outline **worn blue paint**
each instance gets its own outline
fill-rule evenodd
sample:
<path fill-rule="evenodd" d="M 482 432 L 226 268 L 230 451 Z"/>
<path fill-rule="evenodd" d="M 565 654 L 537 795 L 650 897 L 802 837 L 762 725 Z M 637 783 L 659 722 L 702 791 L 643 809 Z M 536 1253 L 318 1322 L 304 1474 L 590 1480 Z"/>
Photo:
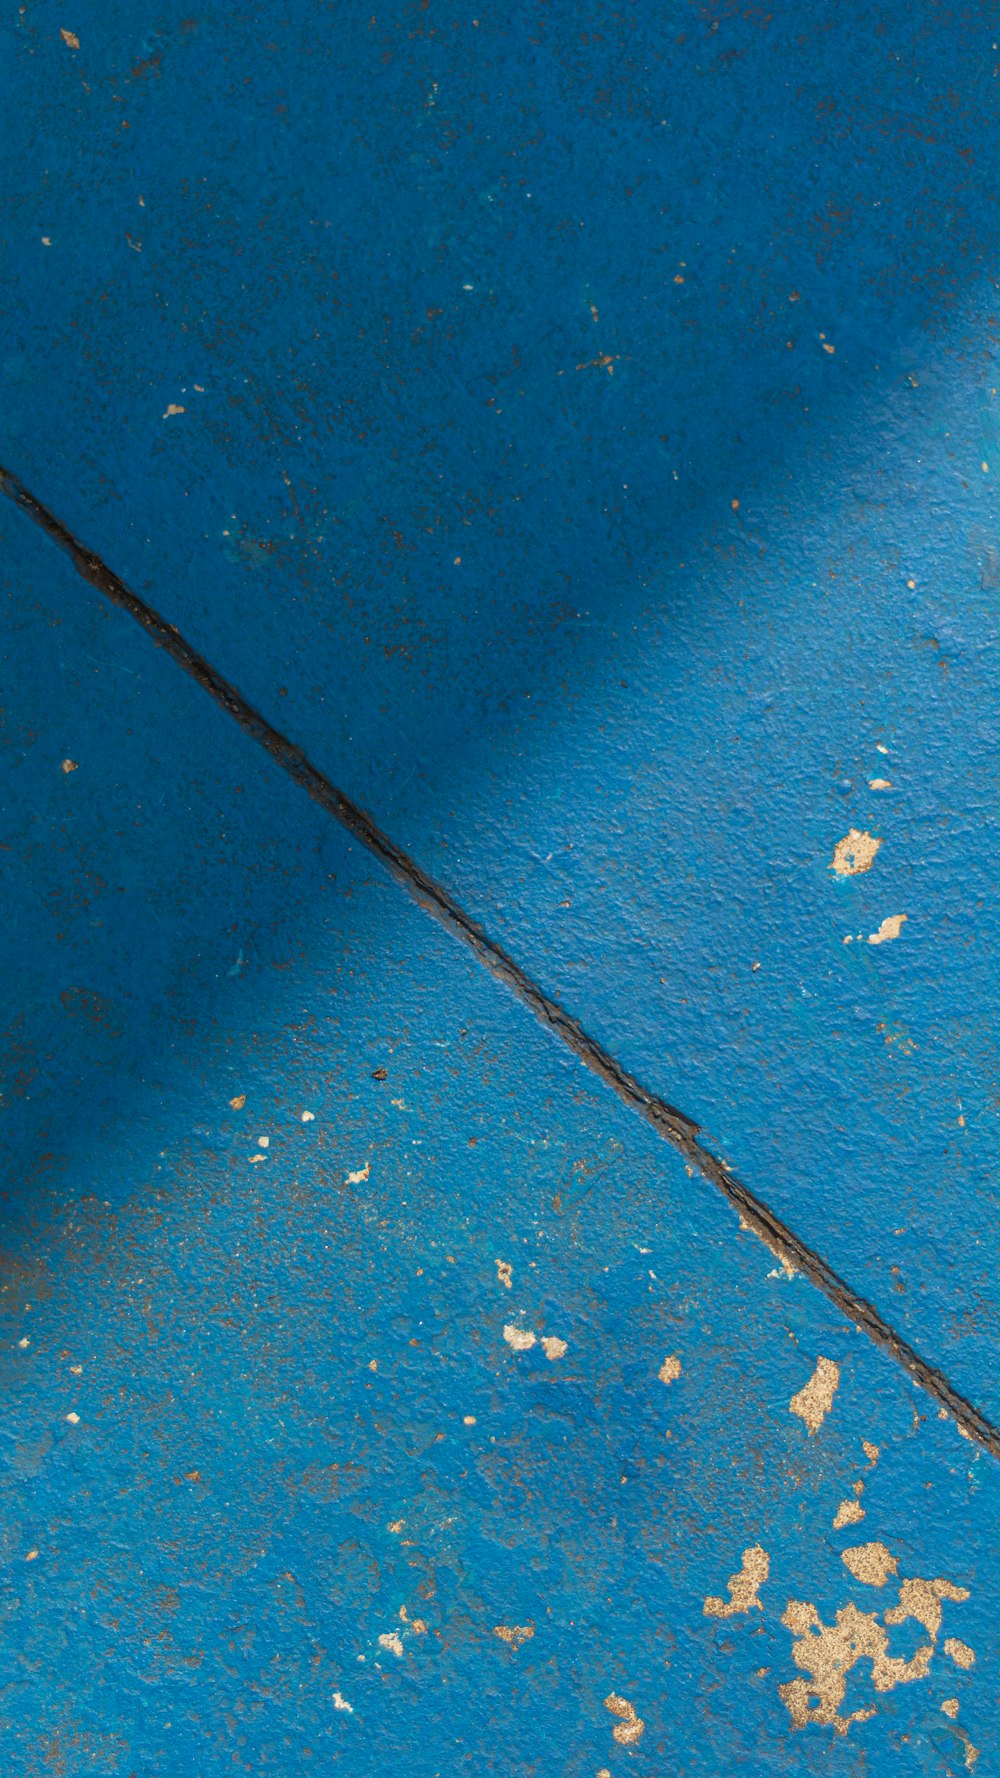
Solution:
<path fill-rule="evenodd" d="M 353 1773 L 567 1772 L 843 1774 L 961 1772 L 965 1746 L 939 1705 L 958 1695 L 958 1725 L 985 1757 L 996 1751 L 994 1581 L 999 1472 L 802 1279 L 788 1279 L 706 1185 L 389 884 L 132 628 L 3 513 L 5 866 L 4 981 L 20 1012 L 6 1066 L 2 1309 L 3 1769 L 20 1774 Z M 782 1616 L 789 1598 L 883 1612 L 897 1596 L 851 1581 L 840 1551 L 877 1538 L 908 1576 L 944 1577 L 971 1596 L 948 1604 L 928 1678 L 878 1694 L 859 1666 L 844 1709 L 878 1708 L 860 1730 L 793 1729 L 776 1688 L 797 1676 Z M 772 1560 L 759 1610 L 720 1621 L 703 1612 L 756 1542 Z M 833 1409 L 814 1437 L 787 1406 L 823 1355 L 843 1367 Z M 615 1746 L 609 1694 L 632 1702 L 646 1728 L 634 1747 Z M 566 1340 L 563 1357 L 510 1350 L 504 1324 Z M 834 1532 L 834 1511 L 862 1479 L 865 1522 Z M 959 1671 L 941 1649 L 948 1635 L 975 1649 L 976 1667 Z M 494 1633 L 498 1624 L 535 1628 L 516 1653 Z M 912 1623 L 892 1632 L 896 1656 L 926 1640 Z M 669 1386 L 656 1375 L 667 1354 L 682 1362 Z"/>
<path fill-rule="evenodd" d="M 34 0 L 7 23 L 1 458 L 455 892 L 629 1068 L 702 1122 L 736 1171 L 996 1419 L 996 857 L 998 160 L 996 20 L 986 6 L 520 7 L 494 16 L 431 3 L 348 18 L 332 7 L 105 5 L 94 18 Z M 885 1445 L 855 1537 L 885 1537 L 909 1574 L 944 1575 L 972 1590 L 945 1620 L 979 1651 L 957 1719 L 986 1757 L 994 1744 L 995 1472 L 800 1281 L 790 1283 L 675 1158 L 562 1056 L 12 513 L 4 515 L 6 757 L 4 1146 L 9 1280 L 5 1761 L 15 1773 L 275 1770 L 572 1772 L 936 1772 L 963 1765 L 937 1678 L 892 1690 L 846 1737 L 790 1728 L 775 1686 L 790 1676 L 786 1597 L 845 1602 L 833 1511 L 858 1474 L 860 1438 Z M 774 1563 L 763 1614 L 713 1625 L 700 1610 L 758 1539 Z M 844 1366 L 834 1413 L 811 1441 L 786 1406 L 821 1352 Z M 572 1331 L 562 1369 L 497 1337 L 509 1307 Z M 837 879 L 832 849 L 852 826 L 883 839 L 871 871 Z M 632 1694 L 648 1726 L 641 1744 L 615 1750 L 602 1698 Z M 500 1234 L 540 1275 L 509 1299 L 493 1272 Z M 374 1667 L 401 1604 L 431 1627 Z M 407 1344 L 422 1316 L 441 1318 L 446 1359 Z M 68 1352 L 84 1361 L 79 1428 L 67 1427 Z M 537 1633 L 514 1657 L 491 1628 L 531 1616 Z M 666 1392 L 654 1369 L 676 1347 L 686 1368 Z M 905 912 L 899 939 L 873 948 L 866 935 Z M 580 1160 L 595 1183 L 568 1213 Z M 249 1123 L 272 1144 L 251 1167 Z"/>

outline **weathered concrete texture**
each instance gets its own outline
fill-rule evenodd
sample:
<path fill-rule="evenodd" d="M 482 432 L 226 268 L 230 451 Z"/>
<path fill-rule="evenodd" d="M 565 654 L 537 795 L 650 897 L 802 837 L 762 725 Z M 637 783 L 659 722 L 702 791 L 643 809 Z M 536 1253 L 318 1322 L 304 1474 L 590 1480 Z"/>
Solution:
<path fill-rule="evenodd" d="M 384 1773 L 600 1774 L 956 1774 L 995 1755 L 997 1470 L 805 1282 L 789 1276 L 698 1179 L 349 845 L 120 615 L 110 612 L 21 521 L 4 514 L 5 880 L 18 918 L 2 925 L 3 973 L 22 1012 L 4 1083 L 9 1181 L 3 1207 L 2 1438 L 4 1770 L 13 1774 Z"/>
<path fill-rule="evenodd" d="M 316 0 L 293 9 L 112 5 L 83 20 L 44 0 L 9 21 L 10 107 L 25 146 L 8 160 L 4 453 L 39 494 L 428 864 L 628 1066 L 705 1125 L 739 1172 L 997 1418 L 995 969 L 997 474 L 995 368 L 998 155 L 996 18 L 987 6 L 790 6 L 777 11 L 560 5 L 477 15 L 438 4 L 347 17 Z M 834 850 L 853 830 L 882 842 L 869 871 L 838 876 Z"/>

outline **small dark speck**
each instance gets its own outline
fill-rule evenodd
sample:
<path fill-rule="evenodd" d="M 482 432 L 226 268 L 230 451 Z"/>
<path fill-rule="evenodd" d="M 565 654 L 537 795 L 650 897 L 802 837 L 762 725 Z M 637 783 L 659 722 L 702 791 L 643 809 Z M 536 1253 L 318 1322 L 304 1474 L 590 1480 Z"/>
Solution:
<path fill-rule="evenodd" d="M 372 1080 L 383 1081 L 388 1078 L 388 1071 L 383 1065 L 372 1071 Z"/>

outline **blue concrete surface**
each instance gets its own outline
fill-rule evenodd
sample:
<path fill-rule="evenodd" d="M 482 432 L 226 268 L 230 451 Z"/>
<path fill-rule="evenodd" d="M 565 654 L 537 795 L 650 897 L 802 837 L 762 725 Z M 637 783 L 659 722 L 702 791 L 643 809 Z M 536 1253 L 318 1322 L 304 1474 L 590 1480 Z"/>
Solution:
<path fill-rule="evenodd" d="M 6 1057 L 2 1307 L 3 1770 L 22 1775 L 277 1772 L 570 1774 L 915 1774 L 964 1772 L 969 1748 L 996 1757 L 994 1575 L 1000 1471 L 802 1278 L 789 1277 L 716 1195 L 368 861 L 118 613 L 111 611 L 11 512 L 2 513 L 5 882 L 19 917 L 0 929 L 4 980 L 19 1008 L 17 1053 Z M 818 1694 L 843 1726 L 794 1726 L 786 1689 L 852 1605 L 898 1666 L 848 1665 L 846 1697 Z M 940 1622 L 894 1621 L 904 1579 L 945 1582 Z M 791 1406 L 823 1359 L 840 1373 L 814 1432 Z M 879 1586 L 852 1573 L 842 1555 L 872 1545 L 897 1567 Z M 757 1603 L 727 1589 L 749 1549 L 768 1559 Z M 792 1635 L 788 1601 L 814 1607 L 827 1631 Z"/>
<path fill-rule="evenodd" d="M 737 1170 L 996 1417 L 994 967 L 996 515 L 997 23 L 987 7 L 716 9 L 519 8 L 500 16 L 409 5 L 349 20 L 325 7 L 187 10 L 128 4 L 84 22 L 37 3 L 9 23 L 8 76 L 26 151 L 9 156 L 2 453 L 35 490 L 476 912 L 647 1083 L 700 1120 Z M 829 871 L 835 845 L 854 827 L 884 842 L 873 871 L 841 882 Z M 905 913 L 899 938 L 875 950 L 867 937 Z"/>
<path fill-rule="evenodd" d="M 1000 1419 L 997 1205 L 997 387 L 1000 28 L 985 5 L 517 6 L 498 14 L 430 2 L 347 16 L 318 0 L 287 8 L 28 1 L 6 22 L 0 458 L 449 888 L 626 1067 L 697 1119 L 737 1173 L 988 1414 Z M 4 511 L 3 1136 L 6 1171 L 5 1769 L 21 1773 L 451 1772 L 942 1773 L 995 1759 L 996 1469 L 812 1290 L 782 1271 L 684 1165 L 551 1043 L 13 511 Z M 869 1721 L 795 1728 L 777 1687 L 794 1680 L 788 1599 L 885 1612 L 914 1575 L 952 1583 L 928 1676 L 873 1691 L 871 1662 L 852 1667 L 841 1712 L 877 1708 Z M 757 1544 L 770 1553 L 761 1606 L 717 1621 L 703 1610 Z M 834 1405 L 813 1436 L 788 1407 L 822 1355 L 841 1367 Z M 852 1579 L 839 1553 L 881 1541 L 900 1565 L 880 1589 Z M 836 847 L 852 832 L 881 842 L 866 871 L 838 874 Z M 504 1344 L 503 1323 L 567 1339 L 564 1358 Z M 614 1742 L 606 1696 L 632 1701 L 643 1737 Z M 913 1617 L 890 1630 L 890 1655 L 912 1658 L 923 1633 Z M 859 1479 L 866 1519 L 831 1528 Z M 946 1635 L 977 1649 L 969 1670 L 943 1654 Z M 517 1650 L 495 1626 L 534 1624 Z"/>

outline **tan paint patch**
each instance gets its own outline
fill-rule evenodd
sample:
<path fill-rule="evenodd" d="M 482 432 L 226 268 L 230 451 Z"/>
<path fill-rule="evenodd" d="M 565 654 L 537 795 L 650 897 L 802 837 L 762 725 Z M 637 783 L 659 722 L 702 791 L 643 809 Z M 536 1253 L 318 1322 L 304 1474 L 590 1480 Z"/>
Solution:
<path fill-rule="evenodd" d="M 235 1110 L 240 1110 L 244 1108 L 247 1096 L 246 1093 L 235 1095 L 229 1102 L 231 1108 Z"/>
<path fill-rule="evenodd" d="M 959 1710 L 959 1700 L 956 1698 L 950 1698 L 943 1701 L 940 1707 L 942 1712 L 952 1719 L 956 1718 Z"/>
<path fill-rule="evenodd" d="M 878 1461 L 880 1454 L 880 1447 L 866 1440 L 862 1440 L 862 1449 L 870 1464 L 874 1465 Z"/>
<path fill-rule="evenodd" d="M 345 1183 L 349 1185 L 357 1185 L 368 1181 L 371 1172 L 370 1163 L 366 1163 L 362 1169 L 346 1174 Z"/>
<path fill-rule="evenodd" d="M 554 1336 L 542 1336 L 541 1343 L 547 1359 L 553 1362 L 564 1356 L 568 1348 L 566 1341 Z"/>
<path fill-rule="evenodd" d="M 882 1542 L 872 1542 L 843 1550 L 841 1557 L 842 1561 L 856 1579 L 873 1587 L 883 1587 L 890 1575 L 896 1575 L 899 1562 Z"/>
<path fill-rule="evenodd" d="M 865 1512 L 856 1499 L 846 1499 L 839 1504 L 833 1523 L 833 1529 L 841 1529 L 847 1525 L 860 1522 L 865 1516 Z"/>
<path fill-rule="evenodd" d="M 644 1731 L 645 1725 L 630 1702 L 617 1694 L 611 1692 L 604 1700 L 605 1708 L 620 1719 L 613 1730 L 613 1739 L 621 1745 L 631 1745 L 639 1741 Z"/>
<path fill-rule="evenodd" d="M 73 32 L 64 28 L 60 28 L 60 34 L 65 44 L 73 50 L 78 50 L 80 47 L 80 42 L 78 36 Z"/>
<path fill-rule="evenodd" d="M 512 1288 L 512 1265 L 508 1262 L 496 1258 L 495 1263 L 498 1280 L 502 1286 L 509 1290 Z"/>
<path fill-rule="evenodd" d="M 78 770 L 78 764 L 70 758 L 65 758 L 61 764 L 61 768 L 64 774 L 69 774 Z"/>
<path fill-rule="evenodd" d="M 768 1553 L 758 1544 L 743 1551 L 741 1571 L 729 1578 L 727 1587 L 730 1597 L 728 1602 L 717 1596 L 707 1596 L 703 1606 L 703 1615 L 712 1617 L 725 1618 L 754 1609 L 763 1610 L 758 1594 L 760 1587 L 768 1577 L 770 1564 Z"/>
<path fill-rule="evenodd" d="M 402 1657 L 404 1651 L 402 1641 L 397 1631 L 379 1634 L 378 1643 L 381 1648 L 394 1653 L 398 1657 Z"/>
<path fill-rule="evenodd" d="M 804 1420 L 810 1436 L 818 1431 L 826 1415 L 830 1411 L 840 1378 L 839 1365 L 821 1356 L 817 1361 L 815 1371 L 805 1386 L 792 1397 L 789 1404 L 790 1412 Z"/>
<path fill-rule="evenodd" d="M 891 781 L 885 778 L 873 778 L 868 781 L 870 789 L 879 791 L 892 789 Z"/>
<path fill-rule="evenodd" d="M 343 1696 L 338 1689 L 332 1695 L 332 1699 L 335 1709 L 353 1714 L 353 1708 L 350 1704 Z"/>
<path fill-rule="evenodd" d="M 872 945 L 879 945 L 897 939 L 900 935 L 902 927 L 909 917 L 905 914 L 898 914 L 884 918 L 876 932 L 868 935 L 868 943 Z"/>
<path fill-rule="evenodd" d="M 964 1744 L 966 1769 L 970 1770 L 974 1768 L 979 1758 L 979 1749 L 975 1747 L 963 1729 L 957 1727 L 956 1732 Z"/>
<path fill-rule="evenodd" d="M 968 1589 L 958 1587 L 943 1579 L 926 1580 L 917 1577 L 900 1581 L 899 1604 L 885 1612 L 885 1623 L 891 1625 L 901 1624 L 909 1618 L 921 1623 L 936 1641 L 941 1626 L 942 1614 L 941 1601 L 966 1602 L 970 1596 Z"/>
<path fill-rule="evenodd" d="M 506 1324 L 503 1329 L 503 1337 L 507 1344 L 515 1351 L 519 1352 L 531 1349 L 536 1343 L 536 1337 L 533 1331 L 519 1328 L 513 1324 Z"/>
<path fill-rule="evenodd" d="M 520 1626 L 516 1625 L 500 1625 L 494 1626 L 494 1634 L 500 1639 L 516 1650 L 525 1642 L 533 1638 L 535 1632 L 533 1624 Z"/>
<path fill-rule="evenodd" d="M 670 1384 L 680 1376 L 682 1368 L 680 1357 L 676 1355 L 666 1357 L 657 1374 L 659 1380 L 665 1384 Z"/>
<path fill-rule="evenodd" d="M 882 844 L 882 839 L 867 832 L 853 828 L 835 846 L 830 868 L 840 875 L 858 874 L 869 871 Z"/>
<path fill-rule="evenodd" d="M 169 404 L 165 411 L 163 418 L 170 417 L 182 414 L 186 411 L 183 405 Z"/>
<path fill-rule="evenodd" d="M 859 1660 L 870 1660 L 874 1689 L 883 1692 L 926 1675 L 933 1650 L 933 1643 L 918 1649 L 910 1662 L 888 1656 L 888 1632 L 878 1623 L 876 1614 L 862 1613 L 851 1603 L 837 1612 L 833 1626 L 825 1626 L 813 1604 L 790 1601 L 781 1621 L 797 1639 L 792 1649 L 793 1660 L 810 1678 L 790 1681 L 777 1688 L 796 1728 L 812 1723 L 833 1727 L 836 1733 L 845 1734 L 852 1723 L 868 1720 L 876 1713 L 873 1708 L 860 1709 L 843 1716 L 839 1712 L 846 1693 L 846 1676 Z"/>
<path fill-rule="evenodd" d="M 958 1638 L 947 1638 L 943 1645 L 944 1651 L 959 1668 L 968 1669 L 974 1665 L 976 1657 L 972 1648 Z"/>

